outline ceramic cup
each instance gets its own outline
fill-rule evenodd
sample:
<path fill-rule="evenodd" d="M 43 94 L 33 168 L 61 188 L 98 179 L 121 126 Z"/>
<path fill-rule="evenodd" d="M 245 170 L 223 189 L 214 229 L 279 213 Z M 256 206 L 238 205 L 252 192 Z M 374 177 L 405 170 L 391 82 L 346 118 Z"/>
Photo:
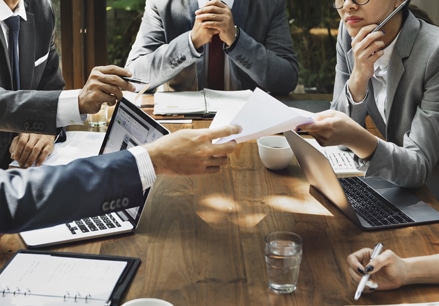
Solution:
<path fill-rule="evenodd" d="M 270 136 L 266 136 L 260 137 L 257 141 L 259 155 L 261 160 L 265 167 L 271 170 L 279 170 L 283 169 L 287 167 L 291 161 L 293 157 L 293 152 L 285 136 L 277 135 Z"/>
<path fill-rule="evenodd" d="M 153 298 L 141 298 L 133 300 L 132 300 L 125 303 L 121 306 L 173 306 L 172 304 L 164 300 Z"/>

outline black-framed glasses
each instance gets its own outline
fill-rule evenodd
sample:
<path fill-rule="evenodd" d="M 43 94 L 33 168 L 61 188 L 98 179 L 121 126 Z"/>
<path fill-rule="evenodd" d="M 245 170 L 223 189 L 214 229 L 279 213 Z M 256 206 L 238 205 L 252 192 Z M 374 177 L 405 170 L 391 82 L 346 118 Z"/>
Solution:
<path fill-rule="evenodd" d="M 344 3 L 347 0 L 329 0 L 333 8 L 337 9 L 341 9 L 343 7 Z M 370 0 L 350 0 L 354 3 L 358 5 L 363 5 L 367 4 Z"/>

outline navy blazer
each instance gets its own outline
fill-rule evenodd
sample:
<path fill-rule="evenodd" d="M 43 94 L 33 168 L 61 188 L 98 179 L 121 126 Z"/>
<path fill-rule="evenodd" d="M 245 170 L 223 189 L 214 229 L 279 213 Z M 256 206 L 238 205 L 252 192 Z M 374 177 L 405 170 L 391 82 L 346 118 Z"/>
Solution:
<path fill-rule="evenodd" d="M 46 112 L 56 111 L 56 109 L 45 109 L 47 100 L 58 99 L 60 92 L 65 85 L 59 66 L 59 57 L 55 49 L 54 41 L 55 27 L 55 17 L 49 0 L 24 0 L 28 21 L 21 19 L 20 30 L 19 50 L 21 87 L 24 91 L 12 92 L 12 77 L 8 51 L 4 35 L 0 32 L 0 120 L 4 120 L 4 116 L 14 116 L 14 125 L 18 125 L 23 132 L 32 133 L 57 134 L 56 127 L 46 120 L 46 114 L 52 119 L 53 115 Z M 5 156 L 8 158 L 0 162 L 4 166 L 9 163 L 9 146 L 12 139 L 15 135 L 3 129 L 0 133 L 0 159 Z M 28 117 L 20 117 L 14 110 L 14 105 L 28 99 L 32 100 L 35 104 L 33 113 Z M 4 103 L 11 107 L 6 109 Z M 33 90 L 45 91 L 37 93 Z"/>

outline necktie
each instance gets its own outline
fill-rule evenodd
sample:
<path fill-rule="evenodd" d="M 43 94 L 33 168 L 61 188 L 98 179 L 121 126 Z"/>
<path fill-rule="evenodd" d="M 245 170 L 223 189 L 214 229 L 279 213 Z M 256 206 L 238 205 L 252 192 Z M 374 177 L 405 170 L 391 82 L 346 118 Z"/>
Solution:
<path fill-rule="evenodd" d="M 12 16 L 3 21 L 8 26 L 9 30 L 9 47 L 8 45 L 9 50 L 13 80 L 14 90 L 19 90 L 20 88 L 19 60 L 18 49 L 18 41 L 20 26 L 20 16 Z"/>
<path fill-rule="evenodd" d="M 209 53 L 208 76 L 208 88 L 212 89 L 223 90 L 224 88 L 224 59 L 223 42 L 220 40 L 219 35 L 214 35 L 210 43 L 209 48 Z"/>

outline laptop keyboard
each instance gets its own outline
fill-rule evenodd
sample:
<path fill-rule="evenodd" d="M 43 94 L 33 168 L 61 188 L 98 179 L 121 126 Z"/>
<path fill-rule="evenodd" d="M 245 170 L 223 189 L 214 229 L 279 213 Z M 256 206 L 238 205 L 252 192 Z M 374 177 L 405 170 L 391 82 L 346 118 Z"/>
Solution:
<path fill-rule="evenodd" d="M 111 229 L 112 228 L 121 227 L 121 224 L 116 220 L 112 214 L 108 214 L 94 217 L 85 218 L 68 223 L 66 225 L 72 234 L 77 234 L 78 230 L 83 233 L 94 232 L 101 230 Z"/>
<path fill-rule="evenodd" d="M 351 205 L 357 213 L 372 225 L 378 226 L 383 225 L 402 224 L 414 222 L 415 221 L 388 201 L 360 179 L 353 177 L 340 179 L 339 180 L 344 190 Z"/>

